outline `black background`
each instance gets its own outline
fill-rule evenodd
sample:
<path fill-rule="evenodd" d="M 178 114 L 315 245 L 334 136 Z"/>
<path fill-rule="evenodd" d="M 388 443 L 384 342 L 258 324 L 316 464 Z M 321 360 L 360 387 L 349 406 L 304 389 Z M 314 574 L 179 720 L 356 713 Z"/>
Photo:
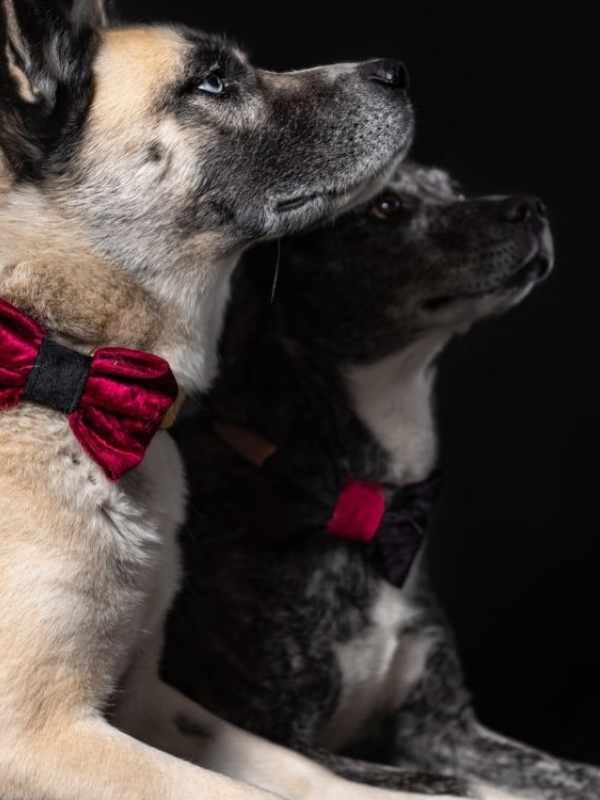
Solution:
<path fill-rule="evenodd" d="M 447 479 L 436 531 L 434 557 L 437 581 L 457 629 L 469 679 L 481 715 L 488 724 L 564 755 L 600 762 L 595 720 L 600 713 L 600 694 L 596 681 L 600 655 L 596 625 L 600 546 L 596 537 L 594 472 L 596 396 L 590 376 L 593 336 L 586 328 L 595 317 L 595 277 L 580 277 L 594 266 L 585 262 L 576 225 L 581 197 L 568 193 L 564 179 L 572 120 L 565 19 L 552 20 L 547 4 L 478 4 L 478 10 L 454 3 L 386 4 L 381 3 L 244 5 L 122 0 L 120 7 L 124 19 L 169 19 L 228 34 L 249 50 L 255 64 L 276 70 L 379 56 L 400 56 L 410 69 L 419 122 L 414 154 L 422 161 L 447 167 L 474 193 L 532 192 L 540 195 L 550 208 L 557 249 L 557 269 L 549 282 L 505 318 L 484 325 L 452 346 L 444 362 L 440 383 L 440 413 Z M 561 287 L 584 287 L 571 302 L 561 295 Z M 567 476 L 574 487 L 573 500 L 566 502 Z"/>

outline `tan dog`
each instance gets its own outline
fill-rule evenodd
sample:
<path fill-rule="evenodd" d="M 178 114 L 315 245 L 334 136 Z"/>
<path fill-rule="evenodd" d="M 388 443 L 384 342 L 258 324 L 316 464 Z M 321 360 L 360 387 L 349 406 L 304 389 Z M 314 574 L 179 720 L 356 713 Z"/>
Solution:
<path fill-rule="evenodd" d="M 103 2 L 80 2 L 69 17 L 59 1 L 2 0 L 0 18 L 0 295 L 41 321 L 58 341 L 84 352 L 106 344 L 144 348 L 168 359 L 181 387 L 189 392 L 205 389 L 215 373 L 217 340 L 233 267 L 248 242 L 299 229 L 374 192 L 407 148 L 413 125 L 402 66 L 392 61 L 345 65 L 280 75 L 253 70 L 242 53 L 221 40 L 179 27 L 107 29 Z M 141 466 L 114 484 L 82 450 L 63 414 L 29 403 L 0 412 L 0 795 L 5 800 L 262 800 L 272 796 L 320 800 L 406 797 L 344 782 L 306 760 L 226 725 L 159 681 L 163 620 L 178 585 L 178 556 L 174 535 L 184 516 L 185 486 L 180 457 L 166 432 L 156 435 Z"/>

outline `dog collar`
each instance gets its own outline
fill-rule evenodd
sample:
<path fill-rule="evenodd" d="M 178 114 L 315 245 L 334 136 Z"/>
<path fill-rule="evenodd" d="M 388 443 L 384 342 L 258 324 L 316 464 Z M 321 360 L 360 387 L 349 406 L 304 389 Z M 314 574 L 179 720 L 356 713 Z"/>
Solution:
<path fill-rule="evenodd" d="M 0 300 L 0 410 L 5 410 L 24 402 L 31 402 L 66 414 L 72 431 L 84 450 L 103 470 L 110 480 L 118 480 L 127 472 L 140 464 L 151 441 L 158 430 L 173 424 L 183 401 L 183 395 L 167 362 L 156 355 L 125 348 L 101 348 L 89 356 L 63 346 L 50 338 L 46 330 L 29 316 L 6 301 Z"/>
<path fill-rule="evenodd" d="M 327 527 L 329 533 L 340 538 L 368 544 L 378 570 L 387 581 L 397 587 L 402 588 L 423 545 L 434 503 L 438 497 L 441 483 L 441 475 L 437 470 L 426 480 L 399 488 L 382 484 L 348 479 L 339 495 Z M 386 505 L 386 494 L 391 494 L 391 501 Z"/>
<path fill-rule="evenodd" d="M 330 536 L 368 547 L 375 565 L 386 580 L 400 588 L 404 585 L 414 562 L 423 545 L 433 506 L 438 495 L 441 481 L 439 472 L 434 472 L 427 480 L 409 485 L 399 489 L 382 483 L 365 481 L 348 478 L 340 490 L 330 516 L 325 523 L 325 528 Z M 263 436 L 240 426 L 227 423 L 213 422 L 213 429 L 222 440 L 247 461 L 260 469 L 278 452 L 278 448 Z"/>

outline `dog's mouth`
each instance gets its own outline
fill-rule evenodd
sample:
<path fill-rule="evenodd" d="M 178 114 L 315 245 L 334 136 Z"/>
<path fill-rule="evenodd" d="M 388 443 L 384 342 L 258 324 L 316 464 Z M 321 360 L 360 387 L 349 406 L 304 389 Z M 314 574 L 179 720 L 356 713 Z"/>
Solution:
<path fill-rule="evenodd" d="M 422 303 L 422 309 L 430 314 L 441 311 L 457 303 L 497 296 L 504 299 L 513 296 L 517 297 L 535 285 L 545 280 L 553 270 L 553 256 L 552 247 L 542 240 L 535 249 L 521 264 L 515 271 L 499 280 L 486 286 L 470 291 L 461 291 L 436 296 L 429 298 Z"/>
<path fill-rule="evenodd" d="M 383 176 L 378 174 L 367 181 L 357 182 L 348 187 L 308 193 L 287 198 L 277 202 L 275 209 L 277 214 L 284 215 L 319 205 L 338 204 L 343 207 L 347 203 L 359 202 L 363 192 L 375 195 L 379 188 L 379 182 L 383 180 Z M 371 191 L 371 183 L 376 184 Z"/>
<path fill-rule="evenodd" d="M 322 196 L 317 193 L 302 195 L 283 200 L 277 203 L 276 210 L 279 214 L 285 214 L 302 208 L 318 200 Z"/>
<path fill-rule="evenodd" d="M 410 137 L 399 147 L 391 158 L 382 166 L 368 175 L 349 184 L 328 189 L 317 190 L 295 195 L 278 200 L 275 205 L 275 211 L 279 216 L 289 215 L 299 211 L 304 212 L 310 209 L 332 206 L 336 212 L 340 212 L 353 205 L 365 202 L 376 195 L 407 153 L 411 142 Z"/>

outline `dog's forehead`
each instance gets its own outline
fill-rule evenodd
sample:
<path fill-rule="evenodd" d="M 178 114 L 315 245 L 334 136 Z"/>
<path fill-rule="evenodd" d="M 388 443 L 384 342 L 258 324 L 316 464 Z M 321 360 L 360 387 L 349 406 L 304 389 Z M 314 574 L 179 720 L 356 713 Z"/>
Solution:
<path fill-rule="evenodd" d="M 179 26 L 177 29 L 184 39 L 193 45 L 196 58 L 202 61 L 207 57 L 216 57 L 222 66 L 249 66 L 249 59 L 246 53 L 226 36 L 208 33 L 184 26 Z"/>
<path fill-rule="evenodd" d="M 94 66 L 95 78 L 95 89 L 93 109 L 94 116 L 101 122 L 144 115 L 152 111 L 166 90 L 183 81 L 187 76 L 216 65 L 225 66 L 237 65 L 242 70 L 249 64 L 245 54 L 222 37 L 205 33 L 184 27 L 156 25 L 110 29 L 104 32 Z"/>
<path fill-rule="evenodd" d="M 137 115 L 151 110 L 153 102 L 164 88 L 183 75 L 192 45 L 174 28 L 151 26 L 108 30 L 103 36 L 94 65 L 95 88 L 92 115 L 96 122 L 109 124 L 126 119 L 133 121 Z"/>

